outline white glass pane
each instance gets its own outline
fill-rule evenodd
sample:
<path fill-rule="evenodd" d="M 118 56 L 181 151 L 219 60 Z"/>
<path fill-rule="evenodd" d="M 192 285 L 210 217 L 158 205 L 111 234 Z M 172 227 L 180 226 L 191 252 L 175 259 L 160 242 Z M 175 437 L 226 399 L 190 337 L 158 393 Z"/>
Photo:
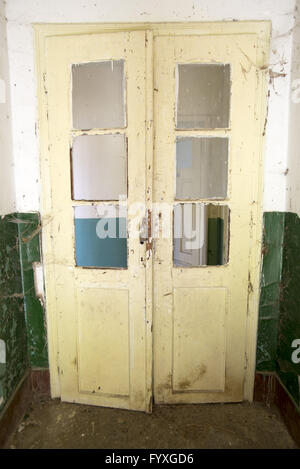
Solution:
<path fill-rule="evenodd" d="M 127 166 L 126 143 L 125 136 L 118 134 L 115 135 L 109 134 L 107 135 L 87 135 L 79 136 L 74 139 L 72 153 L 72 178 L 73 200 L 118 200 L 127 195 Z"/>
<path fill-rule="evenodd" d="M 214 128 L 227 128 L 229 124 L 230 94 L 230 66 L 219 64 L 180 64 L 178 67 L 178 91 L 177 114 L 177 129 L 186 129 L 201 128 L 205 129 Z"/>
<path fill-rule="evenodd" d="M 121 128 L 125 126 L 125 113 L 124 96 L 125 92 L 124 81 L 124 60 L 112 60 L 101 62 L 72 65 L 72 94 L 73 128 L 78 129 L 107 128 Z"/>
<path fill-rule="evenodd" d="M 213 265 L 223 265 L 228 262 L 229 244 L 229 210 L 228 206 L 222 206 L 211 204 L 189 204 L 179 204 L 174 207 L 173 242 L 174 240 L 173 257 L 174 265 L 177 266 L 187 267 Z"/>
<path fill-rule="evenodd" d="M 228 164 L 228 139 L 216 137 L 183 137 L 176 140 L 176 199 L 196 199 L 205 198 L 209 199 L 224 198 L 227 196 Z"/>

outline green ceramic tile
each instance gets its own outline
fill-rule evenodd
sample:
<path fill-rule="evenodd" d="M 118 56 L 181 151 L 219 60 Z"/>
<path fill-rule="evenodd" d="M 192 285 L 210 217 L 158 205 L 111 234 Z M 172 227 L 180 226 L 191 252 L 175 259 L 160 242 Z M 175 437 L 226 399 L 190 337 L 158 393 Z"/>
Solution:
<path fill-rule="evenodd" d="M 19 252 L 18 231 L 18 223 L 15 214 L 0 218 L 0 339 L 4 340 L 6 351 L 6 362 L 2 367 L 0 379 L 1 398 L 3 398 L 0 410 L 4 406 L 22 378 L 28 367 L 27 333 L 26 329 L 23 298 L 21 275 L 21 268 Z"/>
<path fill-rule="evenodd" d="M 300 364 L 293 363 L 292 358 L 292 353 L 295 349 L 291 347 L 293 341 L 300 338 L 300 275 L 300 219 L 296 214 L 286 213 L 285 221 L 283 259 L 280 310 L 280 320 L 279 327 L 277 356 L 278 366 L 280 371 L 288 374 L 289 379 L 285 378 L 283 380 L 289 391 L 293 396 L 297 395 L 297 388 L 299 394 L 299 383 L 298 378 L 300 374 Z"/>
<path fill-rule="evenodd" d="M 34 282 L 34 277 L 32 265 L 33 262 L 40 262 L 40 222 L 38 213 L 23 213 L 18 215 L 18 219 L 22 221 L 19 225 L 20 249 L 22 272 L 22 277 L 24 292 L 24 302 L 28 344 L 29 362 L 31 367 L 48 367 L 47 340 L 45 322 L 44 309 L 40 301 L 35 295 Z"/>
<path fill-rule="evenodd" d="M 277 340 L 278 328 L 278 319 L 261 319 L 259 325 L 257 341 L 257 364 L 256 366 L 258 371 L 275 371 L 276 365 Z"/>

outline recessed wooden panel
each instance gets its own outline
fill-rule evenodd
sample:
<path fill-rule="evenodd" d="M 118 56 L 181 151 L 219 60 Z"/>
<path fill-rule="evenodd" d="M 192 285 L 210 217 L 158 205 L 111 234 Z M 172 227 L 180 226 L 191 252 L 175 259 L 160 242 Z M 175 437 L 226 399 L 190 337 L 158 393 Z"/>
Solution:
<path fill-rule="evenodd" d="M 220 392 L 224 391 L 225 375 L 225 328 L 226 306 L 226 288 L 175 288 L 174 297 L 173 368 L 173 390 L 183 392 L 191 391 Z"/>
<path fill-rule="evenodd" d="M 119 289 L 81 288 L 77 290 L 78 300 L 78 353 L 79 391 L 97 394 L 105 394 L 123 396 L 129 395 L 129 346 L 128 291 Z"/>

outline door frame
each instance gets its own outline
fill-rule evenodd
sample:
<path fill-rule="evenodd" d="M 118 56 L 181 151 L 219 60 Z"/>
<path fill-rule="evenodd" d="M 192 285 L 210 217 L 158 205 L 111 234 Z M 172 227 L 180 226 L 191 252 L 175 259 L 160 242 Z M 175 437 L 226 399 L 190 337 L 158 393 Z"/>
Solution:
<path fill-rule="evenodd" d="M 84 35 L 111 32 L 146 30 L 146 71 L 147 77 L 146 104 L 146 209 L 151 210 L 153 182 L 153 145 L 154 139 L 153 116 L 153 38 L 157 36 L 170 35 L 225 35 L 250 34 L 256 36 L 257 44 L 257 61 L 248 65 L 257 69 L 257 95 L 256 108 L 257 116 L 256 127 L 259 138 L 255 145 L 255 150 L 258 157 L 259 167 L 258 194 L 252 206 L 252 237 L 253 243 L 250 247 L 248 295 L 247 332 L 245 355 L 244 400 L 253 401 L 253 393 L 256 363 L 256 349 L 260 286 L 260 277 L 263 209 L 262 204 L 263 182 L 263 156 L 267 107 L 267 82 L 266 75 L 268 70 L 271 21 L 230 21 L 224 22 L 152 23 L 130 23 L 34 24 L 36 63 L 37 95 L 38 99 L 37 106 L 38 110 L 37 125 L 39 141 L 41 185 L 42 254 L 45 284 L 45 300 L 51 391 L 52 399 L 60 396 L 58 333 L 57 319 L 51 312 L 54 306 L 49 302 L 54 300 L 46 293 L 54 288 L 53 264 L 49 223 L 51 216 L 51 194 L 48 127 L 46 75 L 46 57 L 47 38 L 51 36 Z M 146 386 L 149 402 L 148 411 L 151 411 L 152 395 L 153 356 L 152 351 L 152 312 L 153 308 L 152 261 L 152 252 L 149 246 L 146 258 L 146 365 Z"/>

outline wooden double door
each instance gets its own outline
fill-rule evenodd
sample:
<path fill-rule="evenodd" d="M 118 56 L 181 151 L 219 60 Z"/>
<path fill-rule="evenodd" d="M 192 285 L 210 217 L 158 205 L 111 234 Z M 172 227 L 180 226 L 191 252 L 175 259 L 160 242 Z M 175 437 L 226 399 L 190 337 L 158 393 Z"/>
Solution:
<path fill-rule="evenodd" d="M 264 113 L 264 69 L 268 24 L 255 24 L 248 26 L 209 25 L 179 26 L 125 26 L 63 31 L 51 33 L 41 26 L 37 36 L 44 39 L 39 58 L 40 82 L 41 162 L 43 181 L 43 248 L 52 394 L 65 401 L 138 410 L 151 411 L 152 402 L 166 403 L 236 402 L 251 397 L 258 298 L 259 254 L 261 237 L 260 208 L 261 154 Z"/>

